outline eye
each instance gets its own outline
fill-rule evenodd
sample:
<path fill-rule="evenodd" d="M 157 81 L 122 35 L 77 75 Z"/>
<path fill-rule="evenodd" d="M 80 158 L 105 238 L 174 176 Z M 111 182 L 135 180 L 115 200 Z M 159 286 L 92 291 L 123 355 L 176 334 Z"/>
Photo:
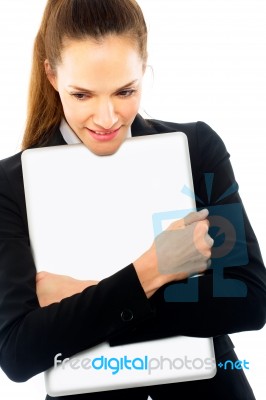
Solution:
<path fill-rule="evenodd" d="M 71 93 L 71 95 L 79 101 L 83 101 L 89 98 L 89 95 L 84 93 Z"/>
<path fill-rule="evenodd" d="M 118 91 L 118 96 L 125 98 L 128 97 L 132 96 L 136 91 L 137 90 L 131 89 L 125 89 L 123 90 L 119 92 Z"/>

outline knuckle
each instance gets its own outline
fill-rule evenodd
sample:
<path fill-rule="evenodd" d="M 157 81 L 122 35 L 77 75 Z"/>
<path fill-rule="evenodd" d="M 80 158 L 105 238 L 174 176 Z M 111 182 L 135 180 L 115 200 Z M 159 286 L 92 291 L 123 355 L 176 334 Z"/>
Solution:
<path fill-rule="evenodd" d="M 203 223 L 204 229 L 205 227 L 208 231 L 210 225 L 209 221 L 206 219 L 202 221 Z"/>
<path fill-rule="evenodd" d="M 207 248 L 203 248 L 205 249 L 202 249 L 201 253 L 204 263 L 207 263 L 211 256 L 211 250 Z"/>
<path fill-rule="evenodd" d="M 200 220 L 202 221 L 197 221 L 196 224 L 197 228 L 200 229 L 205 230 L 209 228 L 208 221 L 206 220 Z"/>
<path fill-rule="evenodd" d="M 207 263 L 203 263 L 205 264 L 200 268 L 200 272 L 205 272 L 206 271 L 208 266 Z"/>
<path fill-rule="evenodd" d="M 207 258 L 209 259 L 211 256 L 211 250 L 209 250 L 211 249 L 207 250 L 206 255 Z"/>

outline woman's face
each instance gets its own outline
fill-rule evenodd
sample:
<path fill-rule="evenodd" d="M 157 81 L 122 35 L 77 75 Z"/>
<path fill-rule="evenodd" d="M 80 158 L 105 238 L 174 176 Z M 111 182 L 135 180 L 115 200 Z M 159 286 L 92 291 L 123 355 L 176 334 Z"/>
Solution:
<path fill-rule="evenodd" d="M 141 96 L 141 87 L 144 70 L 144 66 L 137 49 L 128 38 L 117 36 L 107 36 L 101 43 L 97 43 L 90 39 L 82 41 L 69 41 L 62 53 L 62 63 L 56 67 L 56 76 L 52 73 L 47 59 L 45 65 L 47 75 L 54 88 L 59 92 L 66 120 L 72 129 L 84 144 L 94 153 L 98 155 L 109 155 L 116 152 L 127 136 L 128 131 L 139 109 Z"/>

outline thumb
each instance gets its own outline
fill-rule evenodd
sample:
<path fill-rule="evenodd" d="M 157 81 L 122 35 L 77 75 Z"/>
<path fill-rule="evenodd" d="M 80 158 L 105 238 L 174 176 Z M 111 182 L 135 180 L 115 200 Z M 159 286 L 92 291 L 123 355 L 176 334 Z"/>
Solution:
<path fill-rule="evenodd" d="M 196 212 L 192 212 L 187 215 L 184 219 L 184 221 L 185 225 L 189 225 L 195 222 L 200 221 L 206 219 L 209 214 L 209 212 L 207 209 L 203 209 L 200 211 Z"/>

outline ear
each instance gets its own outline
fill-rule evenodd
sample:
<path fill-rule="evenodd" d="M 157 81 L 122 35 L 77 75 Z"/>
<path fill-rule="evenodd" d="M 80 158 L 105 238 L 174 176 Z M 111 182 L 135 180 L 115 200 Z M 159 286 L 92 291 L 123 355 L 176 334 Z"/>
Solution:
<path fill-rule="evenodd" d="M 44 62 L 45 71 L 48 79 L 49 81 L 56 91 L 58 91 L 57 84 L 57 79 L 56 75 L 51 66 L 48 60 L 46 59 Z"/>
<path fill-rule="evenodd" d="M 143 76 L 146 72 L 147 66 L 147 62 L 143 62 L 143 66 L 142 70 L 143 72 Z"/>

